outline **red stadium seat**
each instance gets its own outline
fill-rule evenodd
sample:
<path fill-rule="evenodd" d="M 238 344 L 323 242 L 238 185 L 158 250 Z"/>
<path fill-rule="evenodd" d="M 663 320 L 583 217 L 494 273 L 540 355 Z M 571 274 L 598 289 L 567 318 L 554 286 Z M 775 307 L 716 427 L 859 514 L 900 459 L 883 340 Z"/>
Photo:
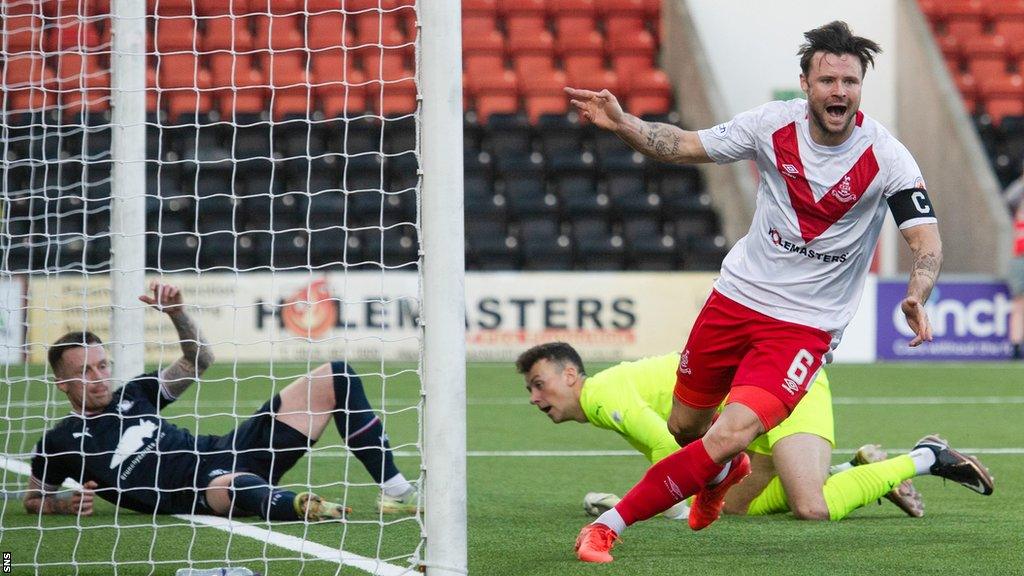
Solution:
<path fill-rule="evenodd" d="M 344 24 L 345 18 L 342 14 L 329 12 L 310 16 L 307 20 L 308 34 L 306 39 L 310 50 L 318 50 L 327 48 L 348 47 L 357 45 L 353 33 Z"/>
<path fill-rule="evenodd" d="M 549 75 L 555 71 L 555 63 L 553 55 L 549 54 L 529 54 L 519 56 L 513 59 L 513 68 L 519 78 L 524 78 L 539 74 L 544 75 Z"/>
<path fill-rule="evenodd" d="M 505 37 L 498 29 L 494 18 L 484 17 L 463 18 L 462 36 L 463 40 L 463 55 L 485 52 L 490 53 L 504 53 L 505 47 Z"/>
<path fill-rule="evenodd" d="M 633 15 L 639 17 L 643 17 L 646 10 L 646 6 L 644 0 L 600 0 L 597 4 L 598 11 L 603 14 L 610 15 L 622 14 Z"/>
<path fill-rule="evenodd" d="M 567 79 L 564 72 L 556 70 L 545 72 L 537 71 L 527 75 L 520 75 L 518 78 L 518 83 L 521 93 L 527 96 L 540 96 L 544 95 L 564 97 L 565 99 L 564 88 L 567 84 Z"/>
<path fill-rule="evenodd" d="M 194 6 L 192 0 L 147 0 L 147 14 L 155 14 L 161 16 L 189 15 L 193 14 Z"/>
<path fill-rule="evenodd" d="M 516 114 L 519 110 L 519 102 L 518 97 L 514 94 L 480 94 L 475 101 L 475 109 L 478 123 L 485 124 L 492 114 Z"/>
<path fill-rule="evenodd" d="M 382 45 L 386 47 L 393 47 L 400 46 L 406 43 L 405 35 L 401 27 L 399 16 L 392 12 L 385 13 L 377 12 L 369 12 L 353 16 L 355 23 L 357 44 L 365 44 Z"/>
<path fill-rule="evenodd" d="M 993 125 L 998 125 L 1004 117 L 1009 116 L 1024 115 L 1024 81 L 1019 74 L 983 78 L 979 80 L 979 96 L 984 102 L 984 110 L 990 117 Z"/>
<path fill-rule="evenodd" d="M 536 27 L 521 25 L 509 30 L 508 41 L 508 51 L 514 57 L 521 55 L 542 55 L 554 53 L 554 38 L 550 31 L 543 27 Z"/>
<path fill-rule="evenodd" d="M 48 16 L 54 17 L 69 16 L 86 16 L 108 14 L 110 6 L 109 0 L 45 0 L 42 4 L 43 12 Z"/>
<path fill-rule="evenodd" d="M 563 59 L 563 67 L 571 81 L 575 78 L 590 74 L 597 74 L 604 71 L 604 63 L 603 56 L 586 54 L 587 55 L 578 55 L 568 56 Z"/>
<path fill-rule="evenodd" d="M 49 31 L 46 38 L 48 51 L 56 52 L 70 50 L 95 50 L 102 47 L 102 40 L 94 23 L 84 21 L 79 17 L 71 16 L 60 18 L 55 29 Z"/>
<path fill-rule="evenodd" d="M 648 115 L 663 115 L 671 112 L 671 96 L 663 96 L 638 94 L 629 97 L 627 100 L 627 107 L 631 114 L 641 117 Z"/>
<path fill-rule="evenodd" d="M 642 30 L 634 34 L 622 34 L 614 36 L 610 35 L 606 43 L 606 50 L 610 57 L 620 54 L 628 54 L 636 56 L 643 56 L 653 61 L 656 45 L 654 38 L 647 30 Z"/>
<path fill-rule="evenodd" d="M 511 15 L 516 15 L 531 14 L 543 17 L 547 11 L 545 0 L 498 0 L 498 11 L 500 15 L 507 17 Z"/>
<path fill-rule="evenodd" d="M 616 73 L 610 70 L 601 68 L 594 70 L 573 70 L 566 73 L 568 85 L 572 87 L 596 91 L 600 91 L 606 89 L 620 97 L 625 97 L 629 92 L 631 88 L 628 84 L 620 83 Z"/>
<path fill-rule="evenodd" d="M 6 91 L 7 105 L 6 112 L 36 111 L 53 108 L 58 104 L 57 99 L 57 95 L 40 87 L 34 87 Z"/>
<path fill-rule="evenodd" d="M 462 12 L 464 17 L 469 17 L 481 15 L 488 16 L 495 16 L 497 13 L 497 0 L 462 0 Z"/>
<path fill-rule="evenodd" d="M 328 12 L 341 12 L 344 8 L 345 0 L 306 0 L 305 6 L 309 14 L 311 15 Z"/>
<path fill-rule="evenodd" d="M 312 60 L 311 65 L 316 94 L 321 108 L 327 117 L 341 117 L 361 113 L 366 110 L 366 75 L 356 67 L 355 59 L 339 48 L 315 53 L 311 56 Z"/>
<path fill-rule="evenodd" d="M 556 40 L 556 49 L 558 53 L 564 57 L 577 54 L 590 54 L 599 55 L 603 53 L 604 38 L 598 31 L 594 30 L 575 29 L 577 30 L 566 31 L 560 30 Z"/>
<path fill-rule="evenodd" d="M 993 33 L 1001 35 L 1008 39 L 1024 37 L 1024 0 L 1003 0 L 996 2 L 987 2 L 983 8 L 986 16 L 992 24 Z"/>
<path fill-rule="evenodd" d="M 42 51 L 42 35 L 43 19 L 35 15 L 24 15 L 22 16 L 7 16 L 2 20 L 3 36 L 2 40 L 4 48 L 9 52 Z"/>
<path fill-rule="evenodd" d="M 198 57 L 192 54 L 172 54 L 159 56 L 155 59 L 158 85 L 159 88 L 178 88 L 195 86 L 195 79 L 202 68 Z"/>
<path fill-rule="evenodd" d="M 235 15 L 243 15 L 250 14 L 254 11 L 248 0 L 198 0 L 196 9 L 199 14 L 206 16 Z"/>
<path fill-rule="evenodd" d="M 620 84 L 629 84 L 633 75 L 641 71 L 653 68 L 653 61 L 651 57 L 642 55 L 627 55 L 612 56 L 612 68 L 617 75 Z"/>
<path fill-rule="evenodd" d="M 563 16 L 592 16 L 596 11 L 596 4 L 601 0 L 548 0 L 548 9 L 551 14 L 557 18 Z"/>
<path fill-rule="evenodd" d="M 239 17 L 226 16 L 206 19 L 206 29 L 202 38 L 202 52 L 220 51 L 237 52 L 247 52 L 254 49 L 254 41 L 249 26 L 252 17 L 245 16 Z"/>
<path fill-rule="evenodd" d="M 487 54 L 478 54 L 469 56 L 463 59 L 464 70 L 471 77 L 481 74 L 498 73 L 504 71 L 504 60 L 501 55 Z"/>
<path fill-rule="evenodd" d="M 975 77 L 980 78 L 992 75 L 1001 75 L 1006 71 L 1009 54 L 1008 43 L 1004 37 L 996 35 L 981 35 L 963 40 L 961 46 L 961 52 L 967 63 L 967 68 Z"/>
<path fill-rule="evenodd" d="M 84 88 L 94 88 L 109 87 L 109 72 L 102 64 L 98 55 L 78 52 L 65 52 L 58 55 L 57 60 L 56 80 L 60 91 Z"/>
<path fill-rule="evenodd" d="M 984 30 L 984 4 L 979 0 L 947 0 L 941 8 L 946 33 L 954 36 L 961 40 L 965 40 L 982 34 Z"/>
<path fill-rule="evenodd" d="M 644 0 L 645 10 L 645 17 L 650 21 L 656 24 L 660 20 L 662 0 Z"/>
<path fill-rule="evenodd" d="M 562 95 L 537 95 L 525 97 L 525 107 L 529 120 L 531 124 L 537 124 L 541 116 L 546 115 L 564 115 L 568 113 L 568 99 Z"/>
<path fill-rule="evenodd" d="M 961 43 L 959 39 L 952 35 L 946 35 L 936 36 L 935 38 L 944 57 L 949 58 L 961 58 Z"/>
<path fill-rule="evenodd" d="M 254 48 L 275 51 L 302 48 L 306 45 L 302 30 L 304 29 L 301 17 L 291 16 L 255 16 L 254 19 L 256 32 L 254 42 Z"/>
<path fill-rule="evenodd" d="M 212 70 L 211 79 L 211 87 L 215 89 L 218 100 L 219 111 L 224 119 L 230 120 L 235 113 L 242 114 L 257 114 L 266 110 L 265 101 L 267 90 L 267 80 L 260 72 L 251 65 L 251 59 L 244 55 L 237 55 L 231 63 L 233 67 L 229 67 L 222 73 Z"/>
<path fill-rule="evenodd" d="M 45 59 L 38 53 L 15 54 L 6 59 L 3 70 L 5 87 L 14 89 L 32 86 L 42 86 L 45 80 L 52 80 L 53 76 L 52 71 L 48 69 Z"/>
<path fill-rule="evenodd" d="M 197 50 L 200 45 L 196 38 L 197 20 L 191 17 L 167 17 L 157 19 L 152 33 L 149 37 L 149 50 L 165 54 L 174 52 L 193 51 Z"/>

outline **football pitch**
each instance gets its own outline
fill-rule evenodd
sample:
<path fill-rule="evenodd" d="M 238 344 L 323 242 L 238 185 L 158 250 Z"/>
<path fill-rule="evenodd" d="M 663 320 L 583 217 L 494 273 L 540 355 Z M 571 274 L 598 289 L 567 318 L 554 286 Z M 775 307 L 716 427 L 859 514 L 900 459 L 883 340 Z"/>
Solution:
<path fill-rule="evenodd" d="M 845 461 L 861 443 L 880 443 L 893 454 L 909 449 L 922 435 L 937 432 L 958 448 L 976 454 L 996 475 L 995 494 L 987 498 L 937 478 L 916 479 L 927 509 L 923 519 L 909 518 L 887 501 L 862 508 L 840 522 L 804 523 L 786 515 L 756 518 L 727 517 L 697 534 L 681 522 L 657 518 L 630 528 L 614 551 L 616 561 L 608 566 L 583 565 L 574 558 L 572 544 L 580 527 L 589 520 L 582 511 L 582 496 L 589 491 L 624 493 L 646 470 L 646 461 L 614 434 L 575 423 L 552 425 L 547 416 L 528 404 L 522 381 L 510 364 L 472 364 L 468 370 L 469 573 L 482 575 L 697 574 L 1024 574 L 1024 506 L 1019 492 L 1024 480 L 1024 366 L 1011 364 L 843 365 L 830 367 L 836 422 L 836 462 Z M 100 500 L 91 518 L 37 517 L 26 514 L 17 498 L 1 501 L 0 552 L 12 552 L 13 574 L 133 575 L 170 574 L 191 560 L 197 567 L 243 565 L 268 575 L 366 574 L 366 570 L 324 559 L 337 550 L 403 567 L 418 545 L 421 527 L 415 518 L 380 517 L 374 507 L 375 489 L 359 463 L 344 450 L 332 425 L 312 457 L 305 457 L 283 481 L 298 491 L 311 484 L 326 498 L 347 501 L 354 509 L 350 523 L 307 526 L 243 520 L 247 533 L 199 525 L 186 518 L 160 517 L 119 510 Z M 204 381 L 163 412 L 177 424 L 202 433 L 226 433 L 305 367 L 298 365 L 219 365 L 209 370 Z M 418 381 L 408 366 L 355 362 L 358 371 L 387 373 L 366 378 L 368 396 L 376 408 L 385 407 L 385 424 L 403 472 L 410 478 L 419 476 Z M 54 390 L 35 381 L 26 394 L 25 384 L 13 378 L 3 389 L 0 437 L 8 454 L 30 450 L 43 424 L 41 401 L 53 397 Z M 8 461 L 2 482 L 9 491 L 25 481 Z M 67 414 L 63 404 L 49 416 Z M 605 366 L 588 365 L 590 374 Z"/>

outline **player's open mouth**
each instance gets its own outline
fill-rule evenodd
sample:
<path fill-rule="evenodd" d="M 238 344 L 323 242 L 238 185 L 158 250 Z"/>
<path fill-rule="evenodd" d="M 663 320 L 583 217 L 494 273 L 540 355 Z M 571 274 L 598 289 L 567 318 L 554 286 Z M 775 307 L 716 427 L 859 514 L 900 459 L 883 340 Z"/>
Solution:
<path fill-rule="evenodd" d="M 840 119 L 846 115 L 847 107 L 843 105 L 832 105 L 826 107 L 826 112 L 831 118 L 836 120 Z"/>
<path fill-rule="evenodd" d="M 546 407 L 540 407 L 540 410 L 544 411 L 542 412 L 548 413 L 551 411 L 552 407 L 553 406 L 548 406 Z"/>

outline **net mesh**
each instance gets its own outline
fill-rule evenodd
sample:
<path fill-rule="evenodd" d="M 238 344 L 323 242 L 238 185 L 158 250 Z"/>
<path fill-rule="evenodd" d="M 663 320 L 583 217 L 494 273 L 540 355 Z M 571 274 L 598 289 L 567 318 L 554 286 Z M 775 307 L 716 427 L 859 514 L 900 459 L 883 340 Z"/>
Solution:
<path fill-rule="evenodd" d="M 2 3 L 2 223 L 0 229 L 0 355 L 4 376 L 0 394 L 3 506 L 0 510 L 0 549 L 13 551 L 13 567 L 28 573 L 78 573 L 93 566 L 112 566 L 117 574 L 165 573 L 172 568 L 242 565 L 263 573 L 338 573 L 343 563 L 380 573 L 418 563 L 423 542 L 422 512 L 394 517 L 378 512 L 375 500 L 381 491 L 330 423 L 325 434 L 281 481 L 282 488 L 311 490 L 355 509 L 348 522 L 327 526 L 233 518 L 219 526 L 191 515 L 145 514 L 99 503 L 90 517 L 27 514 L 21 505 L 34 447 L 43 434 L 68 415 L 68 403 L 45 363 L 46 346 L 68 330 L 90 330 L 106 338 L 111 332 L 112 250 L 144 246 L 146 279 L 180 286 L 191 314 L 217 359 L 201 381 L 161 414 L 167 421 L 198 434 L 225 434 L 246 422 L 256 409 L 291 382 L 330 360 L 346 360 L 363 376 L 369 401 L 388 433 L 400 469 L 415 485 L 420 477 L 422 395 L 418 314 L 420 308 L 418 106 L 416 71 L 417 20 L 414 0 L 149 0 L 145 17 L 146 115 L 145 146 L 145 182 L 129 183 L 121 193 L 112 180 L 118 160 L 111 154 L 112 108 L 133 95 L 111 93 L 112 35 L 120 26 L 107 1 L 11 1 Z M 163 314 L 147 310 L 143 343 L 148 370 L 164 370 L 181 355 L 179 333 Z M 111 206 L 121 194 L 145 196 L 145 234 L 125 237 L 111 233 Z M 67 478 L 71 486 L 87 477 Z"/>

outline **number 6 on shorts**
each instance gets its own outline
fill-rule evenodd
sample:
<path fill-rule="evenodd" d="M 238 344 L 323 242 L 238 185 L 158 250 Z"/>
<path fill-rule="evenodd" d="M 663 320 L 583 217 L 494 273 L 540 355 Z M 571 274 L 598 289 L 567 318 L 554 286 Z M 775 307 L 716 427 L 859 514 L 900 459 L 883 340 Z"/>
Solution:
<path fill-rule="evenodd" d="M 809 374 L 810 367 L 813 363 L 814 359 L 813 355 L 805 349 L 800 349 L 794 359 L 787 372 L 787 377 L 800 387 L 804 384 Z"/>

